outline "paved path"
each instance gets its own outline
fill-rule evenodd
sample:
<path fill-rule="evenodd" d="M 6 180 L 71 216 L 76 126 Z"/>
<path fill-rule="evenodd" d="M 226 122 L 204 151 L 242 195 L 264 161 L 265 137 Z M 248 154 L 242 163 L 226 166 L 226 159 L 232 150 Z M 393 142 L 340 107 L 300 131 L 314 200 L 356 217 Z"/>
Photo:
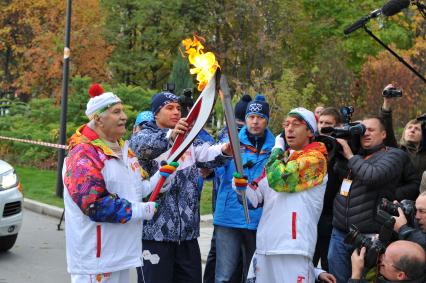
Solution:
<path fill-rule="evenodd" d="M 49 282 L 70 282 L 66 269 L 64 231 L 57 231 L 57 227 L 58 219 L 32 212 L 28 210 L 24 210 L 24 222 L 15 245 L 8 253 L 0 253 L 0 283 Z"/>
<path fill-rule="evenodd" d="M 40 282 L 47 283 L 60 282 L 69 283 L 70 279 L 66 271 L 65 242 L 64 235 L 64 231 L 57 231 L 57 226 L 59 219 L 33 212 L 25 208 L 23 226 L 19 234 L 17 242 L 13 248 L 7 253 L 0 253 L 0 283 L 17 283 Z M 199 241 L 203 263 L 205 262 L 210 246 L 210 242 L 213 229 L 210 221 L 202 222 Z M 131 282 L 136 282 L 136 272 L 131 272 Z"/>

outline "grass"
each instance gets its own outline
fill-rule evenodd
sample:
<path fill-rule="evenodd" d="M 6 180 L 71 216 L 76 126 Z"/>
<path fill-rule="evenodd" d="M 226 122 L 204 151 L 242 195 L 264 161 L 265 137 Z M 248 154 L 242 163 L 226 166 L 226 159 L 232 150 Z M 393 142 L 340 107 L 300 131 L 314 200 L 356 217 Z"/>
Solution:
<path fill-rule="evenodd" d="M 17 173 L 20 179 L 23 189 L 24 197 L 48 204 L 53 205 L 64 208 L 63 200 L 56 196 L 56 171 L 50 170 L 42 170 L 34 168 L 15 167 Z"/>
<path fill-rule="evenodd" d="M 56 196 L 56 171 L 50 170 L 42 170 L 34 168 L 16 167 L 15 168 L 22 184 L 24 197 L 44 203 L 64 208 L 63 200 Z M 204 183 L 204 188 L 201 196 L 200 211 L 202 215 L 211 213 L 211 202 L 212 182 L 210 181 Z"/>
<path fill-rule="evenodd" d="M 201 215 L 210 214 L 212 213 L 212 181 L 205 181 L 204 183 L 203 190 L 201 196 L 200 209 L 200 213 Z"/>

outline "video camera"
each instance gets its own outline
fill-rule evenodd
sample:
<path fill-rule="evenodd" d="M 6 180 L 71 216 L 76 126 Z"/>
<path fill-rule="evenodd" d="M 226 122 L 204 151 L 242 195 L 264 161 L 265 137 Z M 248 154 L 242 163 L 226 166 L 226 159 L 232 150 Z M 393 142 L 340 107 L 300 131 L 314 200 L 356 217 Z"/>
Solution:
<path fill-rule="evenodd" d="M 378 264 L 379 258 L 385 251 L 387 246 L 389 245 L 392 240 L 394 235 L 393 228 L 396 220 L 392 217 L 388 217 L 390 215 L 382 210 L 377 210 L 377 218 L 379 222 L 383 223 L 379 233 L 378 238 L 371 238 L 362 234 L 359 230 L 355 225 L 351 225 L 349 233 L 345 236 L 344 243 L 351 245 L 355 248 L 360 249 L 365 246 L 366 252 L 364 258 L 364 266 L 366 269 L 370 269 Z"/>
<path fill-rule="evenodd" d="M 354 109 L 352 106 L 345 106 L 340 109 L 343 119 L 343 125 L 341 128 L 325 127 L 320 131 L 324 134 L 329 134 L 334 138 L 341 138 L 347 140 L 350 147 L 353 153 L 355 154 L 359 151 L 360 147 L 360 139 L 364 134 L 366 130 L 365 126 L 362 124 L 357 122 L 352 124 L 351 120 Z M 338 152 L 342 150 L 340 144 L 337 144 L 338 149 L 337 150 Z"/>
<path fill-rule="evenodd" d="M 165 83 L 163 86 L 162 91 L 165 91 L 170 92 L 174 94 L 175 92 L 175 84 L 173 83 L 167 82 L 169 83 Z"/>
<path fill-rule="evenodd" d="M 192 107 L 194 105 L 194 101 L 192 97 L 193 93 L 193 91 L 191 88 L 187 88 L 183 90 L 181 95 L 179 97 L 179 103 L 181 107 L 181 109 L 182 117 L 186 117 L 188 115 L 189 111 Z"/>

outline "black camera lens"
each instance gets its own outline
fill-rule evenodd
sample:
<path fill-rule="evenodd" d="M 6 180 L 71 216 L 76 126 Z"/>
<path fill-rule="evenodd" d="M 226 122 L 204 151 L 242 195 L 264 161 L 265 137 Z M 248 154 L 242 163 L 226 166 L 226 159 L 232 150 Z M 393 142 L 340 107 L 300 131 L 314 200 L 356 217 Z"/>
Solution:
<path fill-rule="evenodd" d="M 399 216 L 398 209 L 399 205 L 397 204 L 395 204 L 385 198 L 382 198 L 379 204 L 379 209 L 386 211 L 388 213 L 393 216 Z"/>
<path fill-rule="evenodd" d="M 384 90 L 382 94 L 384 98 L 385 97 L 389 98 L 396 97 L 401 97 L 402 95 L 402 90 L 398 89 L 393 87 L 394 88 L 389 88 Z"/>
<path fill-rule="evenodd" d="M 411 200 L 402 200 L 399 204 L 395 204 L 388 200 L 384 198 L 380 201 L 378 208 L 379 209 L 383 210 L 393 216 L 399 216 L 399 213 L 398 208 L 401 208 L 403 212 L 407 219 L 413 218 L 415 215 L 415 202 Z"/>
<path fill-rule="evenodd" d="M 351 245 L 355 248 L 357 248 L 366 247 L 367 251 L 371 246 L 372 244 L 372 240 L 361 233 L 359 231 L 357 227 L 351 224 L 350 231 L 344 238 L 344 243 Z"/>
<path fill-rule="evenodd" d="M 375 266 L 378 262 L 380 255 L 384 253 L 386 246 L 378 239 L 372 239 L 360 233 L 358 229 L 355 225 L 351 225 L 350 232 L 346 235 L 344 239 L 344 243 L 352 246 L 357 249 L 361 249 L 362 247 L 366 247 L 366 253 L 364 259 L 364 266 L 367 268 L 371 268 Z"/>

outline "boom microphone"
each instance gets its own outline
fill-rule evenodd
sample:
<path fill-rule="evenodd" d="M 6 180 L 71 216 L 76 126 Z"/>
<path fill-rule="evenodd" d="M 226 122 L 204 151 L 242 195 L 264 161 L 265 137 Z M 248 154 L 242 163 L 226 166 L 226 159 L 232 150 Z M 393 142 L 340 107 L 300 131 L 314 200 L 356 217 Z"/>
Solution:
<path fill-rule="evenodd" d="M 388 16 L 392 16 L 398 13 L 409 6 L 410 2 L 410 0 L 391 0 L 383 6 L 381 10 L 382 10 L 383 15 Z"/>
<path fill-rule="evenodd" d="M 349 27 L 344 30 L 344 34 L 347 35 L 364 26 L 370 19 L 375 18 L 381 15 L 382 14 L 386 16 L 392 16 L 398 13 L 402 10 L 408 7 L 410 3 L 410 0 L 390 0 L 389 2 L 385 4 L 382 8 L 377 9 L 373 11 L 368 15 L 363 17 Z"/>

